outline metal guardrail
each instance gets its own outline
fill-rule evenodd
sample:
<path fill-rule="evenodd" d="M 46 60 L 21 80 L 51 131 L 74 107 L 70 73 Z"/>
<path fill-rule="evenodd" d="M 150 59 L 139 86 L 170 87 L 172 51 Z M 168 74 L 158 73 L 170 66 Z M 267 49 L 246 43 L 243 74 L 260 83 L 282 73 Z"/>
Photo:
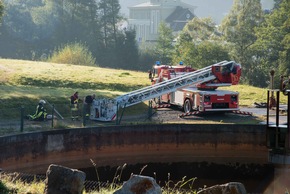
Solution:
<path fill-rule="evenodd" d="M 76 120 L 72 125 L 71 120 L 71 112 L 69 104 L 57 104 L 49 106 L 45 105 L 45 108 L 48 115 L 50 115 L 50 118 L 43 121 L 32 121 L 27 118 L 27 115 L 32 115 L 36 112 L 36 107 L 29 107 L 21 106 L 16 108 L 2 109 L 0 107 L 0 136 L 4 134 L 10 134 L 22 132 L 26 131 L 33 131 L 56 128 L 65 128 L 70 125 L 77 127 L 83 127 L 82 116 L 82 107 L 80 107 L 80 116 L 79 120 Z"/>
<path fill-rule="evenodd" d="M 267 145 L 270 150 L 271 148 L 271 153 L 283 154 L 287 154 L 287 156 L 290 152 L 290 141 L 289 137 L 290 133 L 290 123 L 289 125 L 290 117 L 290 90 L 283 91 L 283 92 L 279 90 L 268 90 L 267 95 L 267 118 L 266 122 L 267 130 Z M 280 100 L 281 94 L 283 94 L 287 96 L 287 108 L 282 110 L 287 113 L 287 122 L 285 123 L 280 123 Z M 270 117 L 270 109 L 274 109 L 276 113 L 275 114 L 275 118 L 276 118 L 274 123 L 271 123 L 269 119 Z"/>
<path fill-rule="evenodd" d="M 41 131 L 55 129 L 75 128 L 84 127 L 111 125 L 116 125 L 116 122 L 106 123 L 93 121 L 86 117 L 82 116 L 86 114 L 82 111 L 84 110 L 82 104 L 81 104 L 79 108 L 79 112 L 80 116 L 76 119 L 72 120 L 72 113 L 69 104 L 51 104 L 51 106 L 46 104 L 45 107 L 49 116 L 50 114 L 52 118 L 44 121 L 31 121 L 25 117 L 29 114 L 34 114 L 36 110 L 36 106 L 24 107 L 26 106 L 21 106 L 14 108 L 0 108 L 0 136 L 5 135 L 18 134 L 24 132 L 28 132 Z M 140 117 L 136 117 L 136 115 L 125 115 L 125 121 L 127 118 L 127 122 L 143 122 L 148 120 L 147 109 L 140 113 Z M 52 110 L 55 109 L 55 111 Z"/>

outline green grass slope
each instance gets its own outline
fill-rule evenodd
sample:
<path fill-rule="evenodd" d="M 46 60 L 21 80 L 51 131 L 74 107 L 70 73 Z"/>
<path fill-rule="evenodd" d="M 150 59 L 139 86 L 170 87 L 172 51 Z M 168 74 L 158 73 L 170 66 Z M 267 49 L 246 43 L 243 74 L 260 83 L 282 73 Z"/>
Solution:
<path fill-rule="evenodd" d="M 76 65 L 60 64 L 32 61 L 0 59 L 0 89 L 2 97 L 0 98 L 1 108 L 15 108 L 22 105 L 27 106 L 35 106 L 39 99 L 45 99 L 54 104 L 67 104 L 71 95 L 76 91 L 79 91 L 81 97 L 94 93 L 96 94 L 98 98 L 113 98 L 119 95 L 150 85 L 147 73 L 141 72 L 95 67 L 82 66 Z M 219 89 L 226 89 L 240 92 L 240 106 L 249 106 L 256 102 L 266 102 L 267 94 L 267 89 L 260 88 L 244 85 L 238 85 Z M 286 98 L 283 98 L 284 103 Z"/>
<path fill-rule="evenodd" d="M 80 97 L 83 97 L 89 94 L 95 93 L 98 98 L 112 98 L 127 92 L 144 87 L 150 84 L 150 82 L 146 73 L 123 70 L 104 68 L 83 66 L 51 63 L 18 60 L 0 59 L 0 88 L 2 96 L 0 100 L 3 108 L 9 108 L 21 105 L 26 105 L 35 104 L 40 99 L 45 99 L 52 103 L 67 103 L 70 96 L 76 91 L 80 92 Z"/>

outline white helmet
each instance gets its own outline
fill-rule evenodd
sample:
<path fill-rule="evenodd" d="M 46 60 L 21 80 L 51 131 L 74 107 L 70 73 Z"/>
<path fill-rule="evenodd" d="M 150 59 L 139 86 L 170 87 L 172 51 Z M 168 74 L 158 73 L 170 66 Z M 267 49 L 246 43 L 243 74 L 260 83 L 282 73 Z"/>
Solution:
<path fill-rule="evenodd" d="M 45 100 L 40 100 L 39 103 L 44 104 L 46 104 Z"/>

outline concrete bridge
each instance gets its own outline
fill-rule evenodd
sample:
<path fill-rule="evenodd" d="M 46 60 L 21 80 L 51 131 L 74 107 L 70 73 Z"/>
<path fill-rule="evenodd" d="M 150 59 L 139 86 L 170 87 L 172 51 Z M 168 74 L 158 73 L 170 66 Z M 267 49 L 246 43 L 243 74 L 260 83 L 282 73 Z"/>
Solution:
<path fill-rule="evenodd" d="M 122 166 L 123 164 L 154 163 L 195 162 L 207 162 L 226 165 L 230 163 L 249 164 L 256 164 L 263 165 L 268 163 L 268 150 L 266 146 L 266 127 L 263 125 L 232 125 L 228 124 L 214 125 L 202 124 L 198 125 L 190 124 L 176 124 L 160 125 L 140 125 L 118 126 L 56 130 L 0 137 L 0 167 L 5 171 L 11 171 L 40 174 L 45 173 L 50 164 L 57 164 L 79 169 L 93 167 L 90 158 L 94 160 L 97 166 Z"/>

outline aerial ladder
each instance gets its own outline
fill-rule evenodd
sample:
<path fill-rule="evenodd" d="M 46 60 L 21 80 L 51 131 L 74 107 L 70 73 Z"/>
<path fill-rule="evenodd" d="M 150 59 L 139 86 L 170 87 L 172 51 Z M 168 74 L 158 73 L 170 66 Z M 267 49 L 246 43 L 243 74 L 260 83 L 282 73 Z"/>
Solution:
<path fill-rule="evenodd" d="M 116 119 L 118 109 L 127 107 L 155 98 L 157 98 L 164 94 L 176 91 L 178 89 L 186 87 L 193 85 L 210 82 L 214 80 L 218 80 L 223 79 L 224 76 L 221 71 L 214 71 L 218 69 L 218 68 L 223 69 L 227 68 L 230 72 L 227 72 L 227 77 L 229 77 L 233 74 L 230 71 L 237 71 L 235 70 L 241 66 L 233 61 L 223 61 L 213 65 L 191 72 L 185 74 L 168 80 L 157 83 L 153 85 L 142 88 L 125 94 L 117 97 L 113 99 L 95 99 L 92 104 L 90 119 L 100 121 L 112 121 Z M 222 83 L 224 81 L 232 84 L 232 80 L 221 80 Z M 213 72 L 219 72 L 218 74 Z"/>

